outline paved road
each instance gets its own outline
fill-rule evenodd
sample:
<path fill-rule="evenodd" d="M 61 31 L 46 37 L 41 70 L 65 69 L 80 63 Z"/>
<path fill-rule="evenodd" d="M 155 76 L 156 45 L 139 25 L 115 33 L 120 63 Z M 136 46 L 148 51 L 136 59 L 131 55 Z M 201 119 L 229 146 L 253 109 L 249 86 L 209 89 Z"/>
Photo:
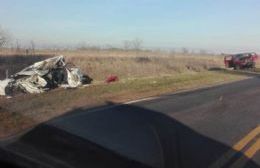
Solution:
<path fill-rule="evenodd" d="M 180 167 L 184 168 L 223 167 L 260 167 L 260 78 L 254 78 L 210 88 L 170 95 L 165 95 L 157 99 L 138 102 L 132 104 L 116 105 L 94 110 L 86 110 L 78 109 L 69 115 L 64 116 L 53 120 L 33 130 L 15 142 L 8 145 L 7 149 L 24 151 L 28 148 L 37 151 L 41 151 L 45 153 L 43 157 L 47 160 L 51 159 L 45 156 L 49 154 L 53 157 L 59 158 L 56 164 L 73 165 L 80 167 L 90 161 L 92 167 L 102 167 L 102 165 L 96 163 L 92 160 L 98 159 L 108 167 L 125 167 L 123 166 L 134 167 Z M 80 154 L 86 157 L 71 157 L 77 148 L 81 150 Z M 75 135 L 82 140 L 76 140 L 70 136 Z M 84 140 L 88 140 L 88 145 L 84 145 Z M 95 155 L 95 158 L 87 158 Z M 126 164 L 130 160 L 132 164 Z M 64 149 L 62 153 L 58 151 Z M 74 145 L 78 144 L 78 148 Z M 98 156 L 101 152 L 102 156 Z M 124 161 L 120 163 L 120 159 Z"/>

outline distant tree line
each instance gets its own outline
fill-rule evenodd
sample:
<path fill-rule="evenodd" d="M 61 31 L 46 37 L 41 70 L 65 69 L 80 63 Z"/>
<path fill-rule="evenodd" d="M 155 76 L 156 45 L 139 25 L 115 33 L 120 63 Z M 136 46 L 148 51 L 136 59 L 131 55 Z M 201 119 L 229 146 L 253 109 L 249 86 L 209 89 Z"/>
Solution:
<path fill-rule="evenodd" d="M 142 47 L 143 41 L 141 39 L 137 38 L 136 38 L 132 40 L 127 40 L 123 41 L 123 46 L 124 50 L 135 50 L 137 51 L 142 49 Z"/>
<path fill-rule="evenodd" d="M 111 50 L 116 51 L 114 50 L 133 51 L 137 51 L 135 52 L 142 51 L 161 51 L 160 49 L 152 50 L 145 49 L 143 46 L 143 42 L 144 41 L 139 38 L 135 38 L 131 40 L 124 40 L 122 43 L 121 47 L 116 47 L 112 45 L 106 45 L 102 46 L 98 45 L 91 45 L 84 42 L 78 44 L 71 47 L 54 47 L 56 51 L 57 50 L 91 50 L 95 51 L 106 50 Z M 13 41 L 11 40 L 11 36 L 9 32 L 1 27 L 1 24 L 0 27 L 0 50 L 4 48 L 10 48 L 10 49 L 19 53 L 22 52 L 28 54 L 35 54 L 36 50 L 37 50 L 35 42 L 32 40 L 24 46 L 22 46 L 20 41 L 17 39 Z M 172 55 L 176 54 L 189 55 L 206 55 L 211 54 L 204 50 L 202 49 L 195 51 L 184 47 L 177 51 L 173 50 L 173 49 L 170 51 Z M 45 49 L 52 49 L 54 48 L 50 46 L 50 47 Z"/>

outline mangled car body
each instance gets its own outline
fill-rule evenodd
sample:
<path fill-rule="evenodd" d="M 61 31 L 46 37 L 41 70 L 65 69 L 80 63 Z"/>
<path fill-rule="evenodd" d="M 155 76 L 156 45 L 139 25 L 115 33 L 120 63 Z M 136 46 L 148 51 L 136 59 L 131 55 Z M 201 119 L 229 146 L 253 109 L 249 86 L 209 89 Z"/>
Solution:
<path fill-rule="evenodd" d="M 81 73 L 79 68 L 75 67 L 70 64 L 66 64 L 63 56 L 58 56 L 51 58 L 38 62 L 37 62 L 30 66 L 11 76 L 10 78 L 0 81 L 0 95 L 11 95 L 16 92 L 21 92 L 19 91 L 30 93 L 41 93 L 54 88 L 58 87 L 75 88 L 83 84 L 90 83 L 92 79 Z"/>

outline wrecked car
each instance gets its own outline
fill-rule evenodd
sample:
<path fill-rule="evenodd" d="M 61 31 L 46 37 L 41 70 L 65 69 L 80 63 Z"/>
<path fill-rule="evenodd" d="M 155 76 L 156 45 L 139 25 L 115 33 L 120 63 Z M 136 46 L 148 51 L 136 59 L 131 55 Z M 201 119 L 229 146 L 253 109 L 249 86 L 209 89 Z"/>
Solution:
<path fill-rule="evenodd" d="M 248 68 L 254 69 L 256 65 L 256 61 L 258 57 L 259 56 L 255 53 L 242 53 L 240 54 L 228 55 L 224 57 L 224 63 L 226 68 L 234 68 L 235 70 L 244 69 L 250 69 Z"/>
<path fill-rule="evenodd" d="M 41 93 L 51 89 L 58 88 L 56 87 L 74 88 L 78 87 L 82 85 L 91 83 L 92 79 L 86 75 L 82 74 L 79 68 L 76 67 L 71 64 L 66 64 L 63 56 L 57 56 L 38 62 L 37 62 L 30 66 L 11 76 L 11 77 L 4 80 L 0 81 L 0 95 L 11 95 L 17 92 L 36 93 Z"/>

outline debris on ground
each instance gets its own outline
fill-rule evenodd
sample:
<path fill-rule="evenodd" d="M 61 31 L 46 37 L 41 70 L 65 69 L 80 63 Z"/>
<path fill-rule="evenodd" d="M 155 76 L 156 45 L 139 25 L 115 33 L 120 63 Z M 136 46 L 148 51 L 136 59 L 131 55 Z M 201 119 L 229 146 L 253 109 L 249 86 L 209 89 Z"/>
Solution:
<path fill-rule="evenodd" d="M 82 74 L 79 68 L 75 67 L 73 64 L 69 64 L 65 63 L 65 60 L 63 56 L 57 56 L 38 62 L 37 62 L 30 66 L 13 75 L 9 78 L 4 80 L 0 80 L 0 95 L 13 95 L 18 92 L 33 93 L 40 93 L 59 87 L 71 88 L 75 88 L 80 86 L 84 84 L 91 84 L 92 79 L 86 75 Z"/>
<path fill-rule="evenodd" d="M 118 76 L 114 75 L 111 75 L 107 77 L 105 81 L 107 83 L 115 82 L 119 80 Z"/>

